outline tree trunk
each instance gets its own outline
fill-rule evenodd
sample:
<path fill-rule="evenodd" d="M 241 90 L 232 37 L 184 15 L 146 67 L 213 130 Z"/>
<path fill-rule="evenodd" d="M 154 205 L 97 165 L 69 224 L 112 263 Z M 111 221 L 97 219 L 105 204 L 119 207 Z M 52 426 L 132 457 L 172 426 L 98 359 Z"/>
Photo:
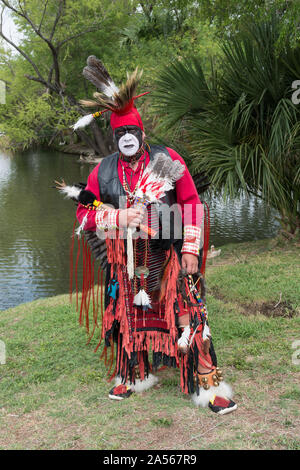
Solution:
<path fill-rule="evenodd" d="M 91 130 L 92 130 L 96 145 L 98 149 L 97 153 L 102 156 L 105 157 L 109 152 L 104 140 L 101 128 L 99 126 L 95 120 L 93 120 L 90 126 Z"/>

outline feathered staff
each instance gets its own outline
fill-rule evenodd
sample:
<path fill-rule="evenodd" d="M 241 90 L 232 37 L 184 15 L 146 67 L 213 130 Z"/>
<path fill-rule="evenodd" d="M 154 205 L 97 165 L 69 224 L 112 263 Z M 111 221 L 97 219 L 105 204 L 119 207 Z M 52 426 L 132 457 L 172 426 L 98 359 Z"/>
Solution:
<path fill-rule="evenodd" d="M 173 161 L 163 153 L 158 153 L 146 168 L 136 192 L 136 195 L 133 206 L 143 208 L 152 203 L 158 203 L 161 198 L 164 197 L 166 192 L 173 189 L 175 182 L 179 180 L 182 177 L 186 167 L 177 160 Z M 132 236 L 135 230 L 134 228 L 129 227 L 127 234 L 127 270 L 129 279 L 133 279 L 134 273 L 133 250 Z M 145 292 L 143 284 L 144 278 L 144 272 L 141 275 L 141 288 L 134 298 L 134 304 L 148 308 L 150 305 L 150 300 L 148 294 Z"/>

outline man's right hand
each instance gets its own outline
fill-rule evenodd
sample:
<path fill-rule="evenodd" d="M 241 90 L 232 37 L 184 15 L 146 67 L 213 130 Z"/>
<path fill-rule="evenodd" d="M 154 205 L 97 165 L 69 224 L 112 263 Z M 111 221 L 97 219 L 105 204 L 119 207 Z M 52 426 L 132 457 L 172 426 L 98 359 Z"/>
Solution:
<path fill-rule="evenodd" d="M 143 217 L 143 213 L 140 209 L 134 208 L 127 208 L 129 209 L 124 209 L 119 212 L 119 226 L 122 227 L 126 227 L 131 226 L 129 227 L 135 228 L 139 226 L 142 221 Z"/>

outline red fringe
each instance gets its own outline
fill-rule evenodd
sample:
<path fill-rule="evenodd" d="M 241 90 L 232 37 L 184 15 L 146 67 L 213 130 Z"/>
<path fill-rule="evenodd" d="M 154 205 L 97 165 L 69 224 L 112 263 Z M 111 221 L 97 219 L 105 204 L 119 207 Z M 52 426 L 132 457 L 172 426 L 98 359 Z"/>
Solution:
<path fill-rule="evenodd" d="M 169 261 L 166 267 L 161 288 L 164 295 L 160 300 L 164 303 L 164 316 L 169 333 L 154 331 L 132 331 L 130 321 L 130 314 L 135 315 L 133 307 L 133 294 L 127 274 L 124 242 L 123 238 L 106 238 L 108 262 L 111 266 L 111 278 L 116 271 L 119 284 L 119 296 L 117 304 L 111 298 L 103 316 L 104 306 L 103 272 L 99 267 L 97 278 L 97 293 L 95 294 L 94 286 L 95 276 L 94 271 L 95 265 L 91 258 L 91 252 L 87 243 L 82 238 L 82 264 L 83 270 L 82 293 L 79 318 L 80 325 L 84 323 L 89 334 L 89 308 L 92 298 L 93 306 L 93 327 L 88 339 L 89 344 L 98 326 L 98 313 L 100 304 L 101 318 L 101 332 L 99 341 L 95 348 L 95 352 L 99 349 L 106 332 L 110 330 L 115 320 L 119 323 L 119 344 L 122 335 L 122 348 L 117 350 L 115 370 L 111 373 L 114 361 L 114 342 L 110 337 L 110 353 L 108 358 L 108 350 L 106 344 L 99 359 L 104 359 L 105 364 L 108 368 L 108 373 L 110 382 L 118 371 L 123 377 L 128 378 L 128 358 L 130 359 L 133 352 L 137 352 L 141 379 L 144 379 L 144 355 L 145 351 L 159 352 L 171 358 L 176 358 L 177 366 L 181 365 L 181 385 L 184 393 L 188 393 L 187 377 L 188 367 L 188 357 L 179 355 L 177 345 L 177 328 L 175 324 L 174 305 L 177 295 L 177 280 L 180 268 L 179 258 L 172 246 L 167 255 Z M 210 227 L 208 206 L 206 205 L 204 224 L 204 235 L 203 262 L 200 272 L 204 273 L 209 243 L 209 231 Z M 76 305 L 78 311 L 78 279 L 77 275 L 80 249 L 80 243 L 78 239 L 78 251 L 75 268 L 76 290 Z M 194 342 L 200 352 L 202 335 L 199 327 Z M 200 358 L 198 362 L 206 366 L 211 359 L 209 355 L 204 355 Z M 73 245 L 70 252 L 70 258 L 73 257 L 74 238 L 72 239 Z M 73 272 L 73 260 L 71 266 Z M 162 366 L 159 371 L 166 367 Z"/>
<path fill-rule="evenodd" d="M 105 346 L 100 357 L 100 359 L 103 359 L 104 356 L 104 362 L 106 366 L 107 362 L 107 346 Z"/>
<path fill-rule="evenodd" d="M 144 356 L 143 351 L 139 354 L 138 355 L 138 360 L 140 375 L 140 379 L 143 380 L 144 380 L 145 376 L 144 359 Z"/>
<path fill-rule="evenodd" d="M 77 259 L 76 257 L 75 272 L 76 292 L 76 311 L 78 311 L 78 265 L 80 254 L 80 240 L 78 236 Z"/>
<path fill-rule="evenodd" d="M 100 269 L 101 271 L 101 293 L 100 291 L 101 299 L 102 299 L 102 288 L 103 276 L 103 272 L 101 269 L 101 267 L 98 268 L 97 279 L 97 291 L 96 306 L 97 314 L 98 316 L 99 308 L 99 298 L 100 280 Z M 102 300 L 101 301 L 101 305 L 100 310 L 101 308 L 101 315 L 102 313 Z M 97 322 L 99 320 L 97 319 L 96 318 L 96 323 L 97 327 L 99 326 Z"/>
<path fill-rule="evenodd" d="M 109 377 L 108 381 L 111 382 L 116 375 L 117 371 L 117 364 L 116 364 L 113 374 Z"/>
<path fill-rule="evenodd" d="M 73 258 L 74 244 L 75 236 L 74 238 L 75 232 L 75 228 L 77 221 L 77 219 L 75 219 L 72 232 L 70 250 L 70 261 L 69 280 L 69 287 L 70 303 L 72 303 L 72 299 L 73 281 Z"/>
<path fill-rule="evenodd" d="M 87 281 L 86 276 L 86 263 L 85 248 L 84 239 L 82 239 L 82 269 L 83 273 L 82 288 L 82 292 L 81 305 L 80 307 L 79 322 L 81 326 L 82 324 L 83 310 L 85 294 L 85 286 Z"/>
<path fill-rule="evenodd" d="M 207 255 L 209 247 L 210 227 L 210 217 L 209 208 L 206 202 L 204 201 L 205 206 L 204 207 L 204 237 L 203 254 L 202 263 L 200 271 L 204 276 L 205 273 L 205 269 L 206 265 Z"/>
<path fill-rule="evenodd" d="M 85 314 L 86 316 L 86 327 L 88 333 L 89 331 L 89 308 L 91 299 L 92 287 L 92 272 L 91 265 L 92 267 L 91 260 L 91 252 L 87 242 L 87 247 L 88 267 L 88 277 L 89 281 L 87 293 L 87 301 Z"/>

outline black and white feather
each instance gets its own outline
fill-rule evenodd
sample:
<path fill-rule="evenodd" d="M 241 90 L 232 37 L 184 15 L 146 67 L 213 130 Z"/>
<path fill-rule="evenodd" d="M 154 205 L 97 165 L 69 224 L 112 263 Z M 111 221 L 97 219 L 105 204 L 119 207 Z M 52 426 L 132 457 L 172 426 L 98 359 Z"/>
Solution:
<path fill-rule="evenodd" d="M 99 90 L 106 96 L 109 98 L 113 98 L 115 94 L 119 93 L 119 88 L 116 86 L 107 70 L 101 61 L 96 56 L 92 55 L 87 58 L 87 66 L 83 69 L 83 73 L 84 77 L 90 81 Z"/>
<path fill-rule="evenodd" d="M 149 203 L 157 202 L 164 196 L 166 192 L 174 188 L 174 184 L 183 176 L 185 170 L 185 166 L 177 160 L 173 161 L 163 153 L 158 153 L 145 169 L 140 185 L 136 192 L 136 197 L 146 199 Z"/>

